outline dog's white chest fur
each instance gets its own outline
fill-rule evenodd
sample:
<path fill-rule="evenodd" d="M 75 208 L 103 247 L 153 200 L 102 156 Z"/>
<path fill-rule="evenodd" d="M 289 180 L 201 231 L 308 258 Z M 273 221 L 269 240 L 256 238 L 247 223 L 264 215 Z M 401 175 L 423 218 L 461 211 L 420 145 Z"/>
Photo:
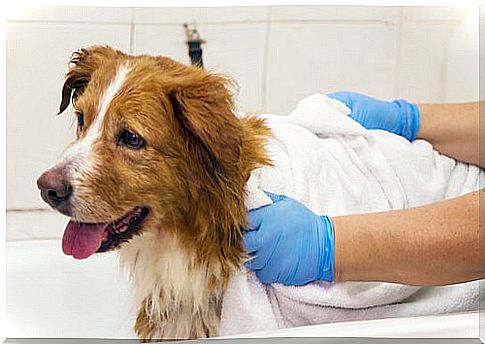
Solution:
<path fill-rule="evenodd" d="M 215 335 L 219 320 L 215 303 L 207 295 L 209 288 L 209 275 L 208 271 L 194 264 L 194 257 L 189 256 L 176 240 L 167 235 L 155 234 L 149 230 L 145 230 L 144 234 L 135 238 L 121 250 L 119 255 L 121 264 L 128 269 L 133 284 L 135 304 L 145 306 L 145 312 L 154 324 L 155 332 L 151 334 L 151 338 L 187 338 L 195 333 L 199 333 L 199 336 Z"/>

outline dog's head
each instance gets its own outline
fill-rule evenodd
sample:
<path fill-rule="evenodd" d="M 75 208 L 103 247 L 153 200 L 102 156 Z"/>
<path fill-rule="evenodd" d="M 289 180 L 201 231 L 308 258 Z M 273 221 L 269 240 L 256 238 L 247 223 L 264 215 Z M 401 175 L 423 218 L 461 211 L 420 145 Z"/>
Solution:
<path fill-rule="evenodd" d="M 112 250 L 120 247 L 134 236 L 154 227 L 179 231 L 178 235 L 195 245 L 202 240 L 219 240 L 224 237 L 233 242 L 239 240 L 216 223 L 234 222 L 237 217 L 245 219 L 242 192 L 245 179 L 240 170 L 243 133 L 240 122 L 234 115 L 229 80 L 225 77 L 178 63 L 168 58 L 148 56 L 132 56 L 108 47 L 97 46 L 74 52 L 62 91 L 61 113 L 72 103 L 74 115 L 77 121 L 77 139 L 68 147 L 54 166 L 42 174 L 37 182 L 43 199 L 55 209 L 71 218 L 63 236 L 63 251 L 79 259 L 86 258 L 94 253 Z"/>

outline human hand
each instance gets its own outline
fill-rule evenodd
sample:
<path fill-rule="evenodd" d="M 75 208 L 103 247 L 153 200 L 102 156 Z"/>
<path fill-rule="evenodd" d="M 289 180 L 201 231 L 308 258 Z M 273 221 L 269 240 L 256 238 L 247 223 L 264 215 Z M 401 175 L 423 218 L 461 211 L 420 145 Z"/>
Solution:
<path fill-rule="evenodd" d="M 415 139 L 419 129 L 420 123 L 420 112 L 418 106 L 405 100 L 400 99 L 389 102 L 380 100 L 361 94 L 353 92 L 342 91 L 328 94 L 326 95 L 342 102 L 351 110 L 350 117 L 368 129 L 379 129 L 388 131 L 404 137 L 410 141 Z"/>
<path fill-rule="evenodd" d="M 254 271 L 261 282 L 267 284 L 275 282 L 290 285 L 303 285 L 316 280 L 333 281 L 334 277 L 334 231 L 332 221 L 326 216 L 319 216 L 315 214 L 303 204 L 289 197 L 267 193 L 273 199 L 273 204 L 249 211 L 249 217 L 250 227 L 244 235 L 244 241 L 245 247 L 252 259 L 246 263 L 246 267 Z"/>

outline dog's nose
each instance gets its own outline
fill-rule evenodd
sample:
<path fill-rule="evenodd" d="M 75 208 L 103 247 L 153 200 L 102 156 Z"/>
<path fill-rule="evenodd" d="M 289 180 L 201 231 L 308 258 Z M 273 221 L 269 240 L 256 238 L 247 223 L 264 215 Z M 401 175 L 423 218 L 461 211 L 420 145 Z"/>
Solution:
<path fill-rule="evenodd" d="M 65 208 L 72 193 L 72 188 L 67 179 L 62 169 L 58 168 L 54 168 L 49 170 L 45 172 L 38 178 L 37 183 L 38 187 L 40 190 L 42 199 L 54 208 Z"/>

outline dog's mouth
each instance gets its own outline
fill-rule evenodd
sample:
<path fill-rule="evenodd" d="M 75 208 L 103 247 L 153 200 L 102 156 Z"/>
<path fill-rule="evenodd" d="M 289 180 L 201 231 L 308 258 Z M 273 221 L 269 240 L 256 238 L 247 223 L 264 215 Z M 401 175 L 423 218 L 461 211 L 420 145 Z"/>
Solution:
<path fill-rule="evenodd" d="M 118 247 L 123 243 L 131 240 L 134 235 L 138 234 L 142 223 L 149 213 L 149 209 L 145 207 L 135 207 L 134 209 L 112 222 L 108 223 L 85 223 L 71 220 L 67 225 L 63 236 L 62 245 L 63 252 L 67 255 L 71 255 L 77 259 L 84 259 L 96 253 L 104 252 L 112 250 Z"/>

